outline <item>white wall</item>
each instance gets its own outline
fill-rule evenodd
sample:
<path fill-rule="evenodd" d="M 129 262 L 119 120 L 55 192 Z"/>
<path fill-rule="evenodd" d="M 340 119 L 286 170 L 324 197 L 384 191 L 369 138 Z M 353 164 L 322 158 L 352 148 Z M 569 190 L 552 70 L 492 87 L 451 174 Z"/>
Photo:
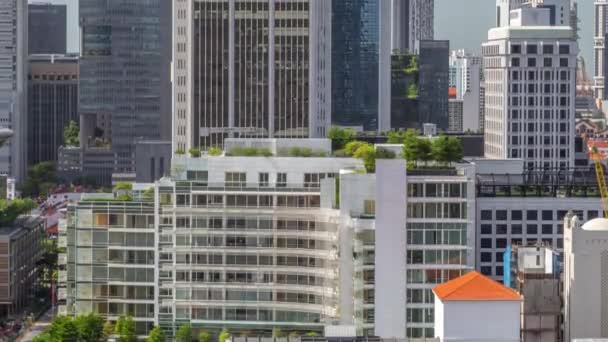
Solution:
<path fill-rule="evenodd" d="M 435 321 L 436 336 L 440 338 L 442 342 L 453 341 L 506 341 L 520 342 L 520 301 L 450 301 L 442 302 L 436 298 L 435 303 L 436 316 Z"/>
<path fill-rule="evenodd" d="M 382 290 L 375 292 L 375 334 L 382 338 L 405 338 L 406 330 L 406 311 L 404 307 L 406 300 L 406 173 L 405 160 L 377 160 L 376 171 L 377 182 L 376 187 L 376 225 L 375 248 L 375 284 L 381 284 Z"/>

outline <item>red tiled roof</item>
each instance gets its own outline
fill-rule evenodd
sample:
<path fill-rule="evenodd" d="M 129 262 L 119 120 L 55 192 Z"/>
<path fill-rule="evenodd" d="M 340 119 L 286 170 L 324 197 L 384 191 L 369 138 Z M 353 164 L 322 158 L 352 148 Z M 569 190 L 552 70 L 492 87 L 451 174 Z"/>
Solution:
<path fill-rule="evenodd" d="M 432 290 L 441 301 L 520 301 L 521 297 L 517 292 L 477 272 L 470 272 L 470 273 L 437 286 Z"/>

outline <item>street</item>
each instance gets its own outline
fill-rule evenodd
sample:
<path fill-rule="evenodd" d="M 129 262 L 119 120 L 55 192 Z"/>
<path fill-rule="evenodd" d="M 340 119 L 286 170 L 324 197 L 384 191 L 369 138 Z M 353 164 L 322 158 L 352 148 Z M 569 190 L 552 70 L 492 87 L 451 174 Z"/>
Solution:
<path fill-rule="evenodd" d="M 43 332 L 50 324 L 54 316 L 53 308 L 51 308 L 37 320 L 34 324 L 26 333 L 22 338 L 18 339 L 18 341 L 25 342 L 31 342 L 37 336 Z"/>

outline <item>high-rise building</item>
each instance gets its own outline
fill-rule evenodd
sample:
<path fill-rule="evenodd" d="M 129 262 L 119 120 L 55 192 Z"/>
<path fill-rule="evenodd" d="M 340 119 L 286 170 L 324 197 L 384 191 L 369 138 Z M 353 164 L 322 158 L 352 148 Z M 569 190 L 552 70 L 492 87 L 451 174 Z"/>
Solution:
<path fill-rule="evenodd" d="M 525 160 L 527 168 L 569 168 L 574 166 L 574 146 L 576 75 L 576 58 L 578 54 L 578 47 L 569 26 L 553 26 L 551 19 L 553 15 L 551 8 L 539 7 L 523 7 L 510 12 L 510 24 L 489 30 L 488 40 L 483 46 L 485 77 L 485 156 L 492 159 L 521 158 Z"/>
<path fill-rule="evenodd" d="M 66 13 L 67 9 L 66 5 L 46 3 L 32 3 L 28 5 L 28 40 L 29 54 L 66 54 L 67 50 L 67 17 Z"/>
<path fill-rule="evenodd" d="M 112 155 L 114 160 L 110 167 L 99 171 L 101 177 L 108 183 L 112 173 L 134 173 L 134 157 L 136 140 L 152 140 L 167 139 L 170 135 L 170 72 L 171 49 L 170 36 L 166 31 L 171 31 L 171 2 L 158 0 L 128 2 L 113 0 L 106 1 L 84 0 L 79 3 L 82 48 L 80 61 L 79 104 L 82 161 L 87 153 L 94 155 L 102 149 L 105 155 Z"/>
<path fill-rule="evenodd" d="M 456 88 L 456 99 L 463 101 L 463 123 L 462 127 L 463 131 L 470 131 L 477 132 L 483 128 L 480 124 L 483 120 L 483 102 L 480 98 L 483 100 L 481 93 L 482 89 L 481 83 L 483 78 L 482 65 L 482 57 L 473 55 L 468 53 L 463 50 L 452 51 L 450 58 L 450 87 Z"/>
<path fill-rule="evenodd" d="M 595 0 L 594 4 L 595 6 L 594 46 L 595 57 L 594 88 L 595 97 L 602 100 L 606 100 L 607 98 L 605 90 L 607 81 L 606 74 L 606 60 L 607 62 L 606 53 L 606 40 L 608 32 L 608 0 Z"/>
<path fill-rule="evenodd" d="M 26 76 L 27 72 L 26 68 L 28 52 L 27 39 L 27 0 L 8 0 L 0 2 L 0 31 L 5 33 L 0 36 L 0 126 L 9 128 L 15 133 L 8 144 L 0 148 L 0 173 L 10 175 L 19 180 L 25 173 L 26 149 L 27 116 Z"/>
<path fill-rule="evenodd" d="M 463 113 L 464 101 L 456 99 L 449 99 L 448 104 L 448 126 L 447 130 L 450 132 L 459 133 L 463 132 Z"/>
<path fill-rule="evenodd" d="M 61 55 L 30 55 L 28 71 L 28 148 L 27 161 L 29 166 L 44 161 L 56 162 L 58 158 L 58 148 L 64 144 L 64 130 L 70 121 L 78 122 L 78 57 Z"/>
<path fill-rule="evenodd" d="M 378 130 L 378 106 L 379 62 L 380 20 L 385 19 L 380 17 L 379 0 L 345 0 L 332 2 L 332 21 L 331 25 L 332 33 L 332 77 L 331 81 L 332 93 L 332 101 L 331 120 L 333 125 L 344 126 L 357 126 L 369 131 Z"/>
<path fill-rule="evenodd" d="M 284 138 L 325 137 L 331 122 L 331 2 L 306 0 L 284 1 L 267 0 L 252 2 L 243 0 L 231 1 L 226 0 L 204 1 L 187 0 L 174 2 L 173 86 L 174 106 L 173 140 L 174 150 L 188 150 L 193 147 L 207 148 L 222 145 L 226 137 L 280 137 Z"/>
<path fill-rule="evenodd" d="M 419 69 L 419 116 L 420 120 L 419 124 L 428 123 L 436 124 L 438 129 L 443 130 L 448 130 L 448 99 L 449 77 L 449 41 L 427 40 L 422 40 L 420 43 L 420 54 L 418 59 Z"/>

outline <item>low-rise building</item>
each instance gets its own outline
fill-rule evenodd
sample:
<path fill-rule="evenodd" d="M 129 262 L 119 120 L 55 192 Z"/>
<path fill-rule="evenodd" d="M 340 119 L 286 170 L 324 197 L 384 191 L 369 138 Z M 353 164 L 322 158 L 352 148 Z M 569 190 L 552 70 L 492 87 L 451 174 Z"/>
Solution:
<path fill-rule="evenodd" d="M 499 341 L 520 342 L 520 308 L 522 297 L 515 291 L 495 281 L 476 272 L 471 272 L 467 274 L 437 286 L 433 290 L 435 297 L 435 334 L 442 342 L 459 341 Z"/>
<path fill-rule="evenodd" d="M 32 216 L 23 216 L 18 219 L 10 226 L 0 228 L 0 317 L 18 313 L 30 303 L 37 288 L 38 267 L 37 262 L 41 259 L 43 252 L 41 246 L 41 242 L 44 236 L 44 219 Z"/>

